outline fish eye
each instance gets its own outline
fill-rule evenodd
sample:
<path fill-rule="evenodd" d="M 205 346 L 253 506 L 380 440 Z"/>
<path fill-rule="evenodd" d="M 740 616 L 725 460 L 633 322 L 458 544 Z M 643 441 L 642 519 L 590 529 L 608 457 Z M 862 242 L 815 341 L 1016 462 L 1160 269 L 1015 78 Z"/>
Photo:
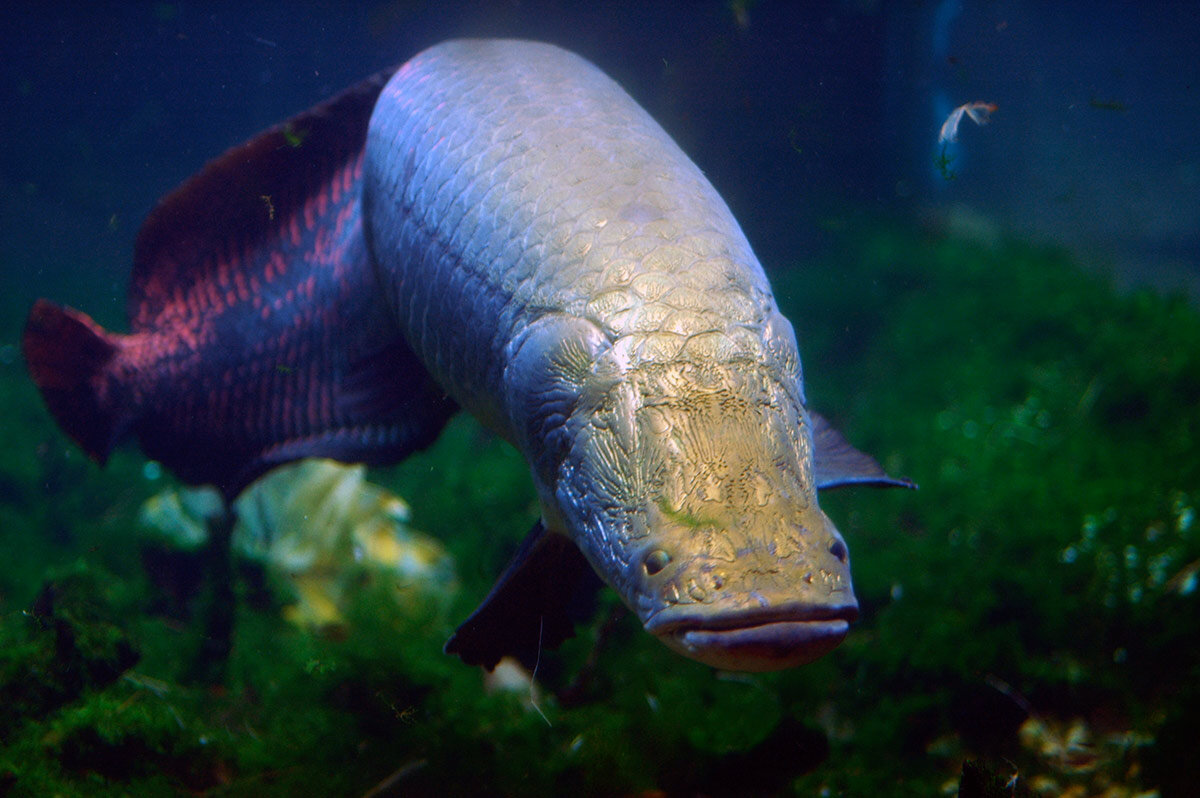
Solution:
<path fill-rule="evenodd" d="M 643 566 L 647 574 L 652 576 L 660 572 L 670 563 L 671 559 L 669 554 L 663 550 L 659 549 L 655 549 L 648 554 L 643 562 Z"/>
<path fill-rule="evenodd" d="M 848 556 L 848 552 L 846 546 L 843 541 L 834 538 L 829 547 L 829 552 L 843 564 L 847 562 Z"/>

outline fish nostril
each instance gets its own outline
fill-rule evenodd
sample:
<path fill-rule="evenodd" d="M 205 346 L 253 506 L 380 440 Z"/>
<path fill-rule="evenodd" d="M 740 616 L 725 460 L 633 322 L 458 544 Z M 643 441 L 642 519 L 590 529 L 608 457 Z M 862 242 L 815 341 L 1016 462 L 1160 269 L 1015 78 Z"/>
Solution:
<path fill-rule="evenodd" d="M 660 549 L 655 549 L 646 556 L 643 562 L 643 566 L 647 574 L 652 576 L 660 572 L 670 563 L 671 559 L 668 553 Z"/>
<path fill-rule="evenodd" d="M 846 546 L 843 541 L 834 538 L 829 547 L 829 552 L 842 563 L 845 564 L 848 559 L 848 552 Z"/>

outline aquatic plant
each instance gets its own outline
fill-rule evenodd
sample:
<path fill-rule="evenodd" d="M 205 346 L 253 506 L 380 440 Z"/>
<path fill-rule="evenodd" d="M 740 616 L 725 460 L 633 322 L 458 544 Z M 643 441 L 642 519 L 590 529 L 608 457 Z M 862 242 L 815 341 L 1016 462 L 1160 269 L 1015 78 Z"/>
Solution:
<path fill-rule="evenodd" d="M 855 695 L 838 702 L 841 714 L 870 714 L 883 746 L 858 738 L 872 756 L 894 756 L 898 729 L 921 752 L 950 728 L 964 752 L 1018 756 L 1016 728 L 1031 714 L 1092 717 L 1105 733 L 1153 730 L 1165 706 L 1145 698 L 1195 678 L 1200 658 L 1180 649 L 1195 639 L 1195 599 L 1180 594 L 1200 541 L 1182 529 L 1200 476 L 1194 453 L 1200 432 L 1200 318 L 1183 297 L 1163 297 L 1147 290 L 1119 296 L 1104 276 L 1085 271 L 1062 253 L 1011 243 L 994 248 L 953 240 L 914 242 L 909 234 L 893 231 L 838 259 L 845 269 L 792 307 L 806 330 L 818 330 L 817 358 L 807 357 L 811 401 L 845 428 L 856 430 L 855 443 L 880 454 L 885 467 L 921 483 L 919 496 L 887 496 L 871 503 L 845 494 L 827 500 L 850 545 L 857 591 L 868 619 L 845 644 L 866 701 L 854 712 Z"/>
<path fill-rule="evenodd" d="M 222 683 L 188 681 L 188 658 L 197 646 L 199 587 L 150 580 L 136 513 L 145 499 L 173 484 L 125 451 L 101 471 L 71 452 L 13 368 L 0 380 L 0 412 L 22 420 L 0 464 L 0 541 L 16 566 L 0 570 L 1 695 L 35 696 L 64 663 L 96 662 L 69 671 L 102 674 L 50 695 L 1 731 L 0 773 L 12 794 L 365 794 L 376 787 L 402 794 L 599 795 L 638 793 L 921 795 L 956 790 L 963 772 L 1018 792 L 1037 785 L 1182 794 L 1200 776 L 1186 746 L 1200 736 L 1200 646 L 1196 646 L 1200 417 L 1200 316 L 1188 301 L 1143 290 L 1124 294 L 1062 253 L 1012 242 L 989 246 L 871 222 L 872 234 L 849 237 L 827 260 L 773 276 L 777 296 L 799 332 L 810 403 L 888 467 L 921 483 L 920 492 L 828 494 L 822 501 L 847 538 L 863 616 L 833 656 L 795 671 L 732 678 L 678 658 L 642 632 L 608 592 L 576 637 L 538 661 L 540 718 L 520 693 L 487 690 L 480 672 L 441 654 L 441 644 L 489 587 L 538 511 L 519 455 L 460 416 L 432 449 L 369 477 L 411 504 L 413 526 L 439 536 L 458 564 L 461 589 L 449 608 L 404 615 L 390 610 L 392 585 L 377 582 L 347 594 L 340 634 L 322 634 L 287 623 L 251 568 L 238 572 L 232 644 Z M 46 583 L 90 610 L 70 612 L 79 652 L 59 659 L 56 634 L 33 619 Z M 129 668 L 119 641 L 141 657 Z"/>

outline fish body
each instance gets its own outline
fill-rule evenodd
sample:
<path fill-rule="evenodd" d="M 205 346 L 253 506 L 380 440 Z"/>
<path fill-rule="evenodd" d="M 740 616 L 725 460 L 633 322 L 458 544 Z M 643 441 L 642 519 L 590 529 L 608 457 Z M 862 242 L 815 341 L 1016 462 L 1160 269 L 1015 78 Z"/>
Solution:
<path fill-rule="evenodd" d="M 165 463 L 194 479 L 206 470 L 225 474 L 227 495 L 275 463 L 310 455 L 387 461 L 430 441 L 456 403 L 518 448 L 529 462 L 542 516 L 487 599 L 446 646 L 466 660 L 492 667 L 503 655 L 557 642 L 571 632 L 565 601 L 589 563 L 662 642 L 685 655 L 721 668 L 764 671 L 808 662 L 837 646 L 857 612 L 844 540 L 818 505 L 817 488 L 853 483 L 899 485 L 806 408 L 797 339 L 776 305 L 762 268 L 724 201 L 668 134 L 613 81 L 582 58 L 547 44 L 471 39 L 438 44 L 400 67 L 380 91 L 381 77 L 258 138 L 289 144 L 297 129 L 322 165 L 303 179 L 280 175 L 300 154 L 247 157 L 223 157 L 164 203 L 164 209 L 212 201 L 215 181 L 204 175 L 250 167 L 245 196 L 277 195 L 269 217 L 243 232 L 223 213 L 191 232 L 183 249 L 177 227 L 197 227 L 186 212 L 156 210 L 143 233 L 132 296 L 134 337 L 119 337 L 88 326 L 91 320 L 48 305 L 35 306 L 24 348 L 51 408 L 91 403 L 105 419 L 121 414 L 100 445 L 130 429 L 176 459 Z M 173 388 L 128 389 L 142 371 L 162 371 L 153 354 L 134 366 L 128 352 L 136 335 L 158 335 L 198 392 L 188 422 L 140 421 Z M 259 410 L 232 454 L 210 454 L 205 469 L 177 441 L 204 433 L 194 418 L 222 405 Z M 56 359 L 65 324 L 97 351 L 85 385 L 64 377 Z M 208 349 L 244 335 L 231 364 Z M 229 398 L 230 369 L 250 380 L 237 401 Z M 94 399 L 97 383 L 121 400 L 115 409 Z M 236 281 L 247 271 L 259 284 L 243 298 Z M 156 296 L 169 313 L 145 313 L 146 296 Z M 267 336 L 254 324 L 277 317 L 279 328 Z M 292 417 L 290 428 L 262 404 Z M 233 292 L 212 289 L 224 276 Z"/>

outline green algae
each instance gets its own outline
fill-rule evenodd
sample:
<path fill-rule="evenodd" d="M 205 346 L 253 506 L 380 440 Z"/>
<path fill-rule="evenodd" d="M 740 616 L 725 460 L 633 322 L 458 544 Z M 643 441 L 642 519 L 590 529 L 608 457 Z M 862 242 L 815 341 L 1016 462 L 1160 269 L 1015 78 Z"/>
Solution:
<path fill-rule="evenodd" d="M 918 724 L 904 736 L 928 746 L 941 735 L 1009 741 L 985 752 L 992 756 L 1016 755 L 1014 728 L 1030 712 L 1094 719 L 1095 724 L 1152 730 L 1164 706 L 1145 697 L 1193 678 L 1200 658 L 1180 650 L 1195 642 L 1195 598 L 1172 588 L 1172 578 L 1200 553 L 1195 535 L 1178 529 L 1200 482 L 1200 467 L 1194 455 L 1200 428 L 1200 316 L 1182 299 L 1142 291 L 1123 296 L 1058 252 L 1009 243 L 995 250 L 959 241 L 914 242 L 910 234 L 880 233 L 860 250 L 839 259 L 843 270 L 790 308 L 801 330 L 825 331 L 827 343 L 807 362 L 810 400 L 888 467 L 921 483 L 918 497 L 829 495 L 824 503 L 848 539 L 858 593 L 870 628 L 852 633 L 843 652 L 854 661 L 858 679 L 886 695 L 886 704 L 912 697 L 883 727 L 856 736 L 874 767 L 897 752 L 894 735 L 906 722 Z M 850 334 L 832 339 L 838 318 L 849 319 Z M 989 680 L 1012 686 L 1007 696 Z"/>
<path fill-rule="evenodd" d="M 521 457 L 466 418 L 455 418 L 435 447 L 372 477 L 413 505 L 413 526 L 442 538 L 455 558 L 463 587 L 451 607 L 398 615 L 384 585 L 372 585 L 354 597 L 341 635 L 313 635 L 282 621 L 280 602 L 244 562 L 234 585 L 238 600 L 229 660 L 218 685 L 190 678 L 201 631 L 202 595 L 172 589 L 136 529 L 137 507 L 168 480 L 148 478 L 136 453 L 120 452 L 104 471 L 88 464 L 57 433 L 15 367 L 2 372 L 0 410 L 22 420 L 0 464 L 0 537 L 13 564 L 0 570 L 0 693 L 9 698 L 0 731 L 0 791 L 15 794 L 332 794 L 612 795 L 659 789 L 672 794 L 923 795 L 957 784 L 965 760 L 994 782 L 1054 777 L 1060 783 L 1183 791 L 1196 767 L 1177 741 L 1196 739 L 1200 658 L 1195 629 L 1200 495 L 1200 317 L 1185 300 L 1142 291 L 1124 295 L 1059 252 L 1011 242 L 993 248 L 881 226 L 822 262 L 774 276 L 777 298 L 799 333 L 810 403 L 890 470 L 919 482 L 919 492 L 847 490 L 826 495 L 822 502 L 847 539 L 863 615 L 841 648 L 820 662 L 786 673 L 731 677 L 679 658 L 643 632 L 606 591 L 592 623 L 538 662 L 539 691 L 487 691 L 480 672 L 440 653 L 446 637 L 483 596 L 537 515 L 536 501 Z M 1048 722 L 1084 718 L 1097 739 L 1137 732 L 1121 754 L 1070 774 L 1019 742 L 1017 728 L 1032 714 Z"/>
<path fill-rule="evenodd" d="M 105 578 L 81 562 L 67 572 L 52 575 L 29 609 L 0 626 L 0 739 L 9 736 L 25 723 L 42 718 L 75 701 L 86 692 L 105 689 L 135 664 L 138 658 L 129 636 L 110 605 L 104 600 Z"/>

